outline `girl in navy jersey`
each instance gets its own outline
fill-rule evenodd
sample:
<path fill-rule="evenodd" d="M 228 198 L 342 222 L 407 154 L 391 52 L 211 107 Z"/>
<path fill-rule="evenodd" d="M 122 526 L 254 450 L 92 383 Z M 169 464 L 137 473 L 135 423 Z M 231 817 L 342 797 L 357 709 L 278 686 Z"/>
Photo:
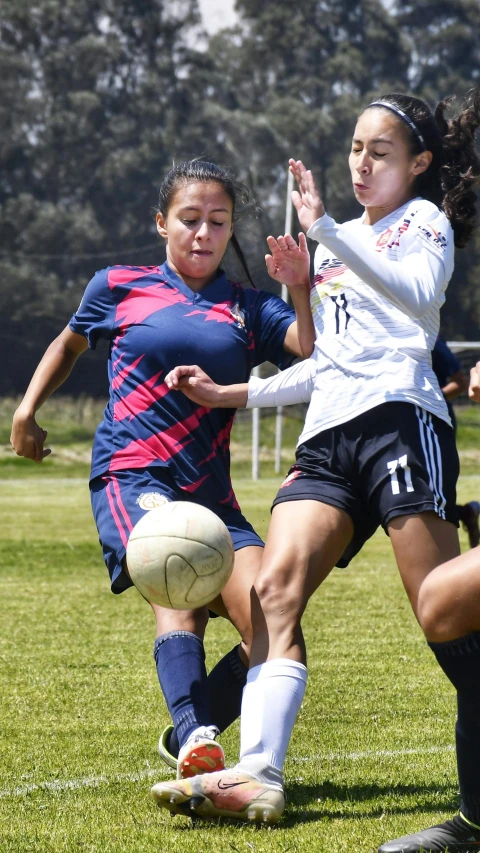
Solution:
<path fill-rule="evenodd" d="M 268 538 L 253 596 L 254 637 L 249 675 L 243 697 L 240 762 L 234 770 L 184 783 L 157 785 L 152 791 L 159 804 L 180 811 L 189 805 L 204 816 L 227 814 L 245 820 L 277 821 L 284 807 L 282 770 L 289 738 L 305 691 L 307 673 L 301 618 L 310 596 L 336 565 L 345 566 L 380 524 L 390 537 L 404 586 L 417 618 L 423 620 L 419 605 L 421 586 L 433 568 L 459 554 L 455 500 L 458 459 L 446 404 L 432 369 L 430 354 L 438 334 L 439 313 L 453 269 L 453 245 L 464 246 L 472 234 L 475 210 L 474 186 L 480 175 L 480 163 L 475 148 L 475 132 L 480 122 L 480 92 L 475 92 L 455 119 L 447 120 L 443 102 L 433 114 L 421 100 L 405 95 L 387 95 L 369 104 L 356 123 L 349 161 L 355 197 L 366 208 L 362 218 L 340 225 L 327 215 L 311 174 L 300 161 L 289 161 L 300 190 L 292 196 L 303 230 L 318 243 L 311 294 L 311 312 L 317 335 L 313 358 L 266 382 L 254 380 L 247 386 L 220 388 L 194 367 L 179 367 L 166 382 L 207 405 L 274 405 L 312 397 L 294 463 L 275 500 Z M 460 832 L 470 832 L 469 821 L 480 827 L 480 746 L 478 677 L 474 694 L 467 670 L 479 672 L 480 644 L 465 643 L 457 653 L 448 643 L 433 643 L 437 659 L 459 691 L 459 766 L 463 799 Z M 309 257 L 304 236 L 298 242 L 288 236 L 268 240 L 272 255 L 266 260 L 270 275 L 290 286 L 291 293 L 309 283 Z M 472 716 L 472 695 L 476 703 L 476 723 Z"/>
<path fill-rule="evenodd" d="M 231 620 L 240 633 L 242 644 L 231 651 L 206 678 L 203 638 L 208 618 L 207 608 L 189 612 L 170 611 L 152 604 L 156 622 L 155 658 L 159 680 L 174 723 L 160 737 L 160 755 L 183 776 L 224 766 L 223 751 L 214 738 L 238 716 L 251 638 L 250 589 L 257 572 L 263 543 L 241 513 L 230 480 L 229 438 L 235 409 L 211 410 L 170 391 L 164 378 L 178 363 L 197 361 L 221 383 L 247 381 L 252 367 L 268 359 L 285 368 L 301 352 L 294 312 L 279 297 L 232 283 L 219 267 L 230 240 L 250 278 L 234 229 L 235 203 L 241 189 L 225 171 L 208 162 L 192 161 L 175 166 L 161 186 L 157 228 L 167 245 L 167 262 L 155 267 L 113 266 L 95 273 L 72 320 L 46 352 L 14 417 L 11 441 L 17 454 L 41 462 L 51 451 L 43 448 L 47 433 L 35 422 L 36 411 L 68 376 L 80 354 L 103 338 L 109 342 L 108 366 L 110 397 L 94 441 L 90 483 L 92 506 L 114 594 L 131 587 L 125 556 L 129 533 L 144 512 L 171 500 L 191 500 L 208 507 L 222 518 L 231 534 L 236 552 L 234 571 L 220 598 L 210 608 Z M 298 291 L 297 307 L 305 313 L 309 293 Z M 301 337 L 308 339 L 308 326 Z"/>

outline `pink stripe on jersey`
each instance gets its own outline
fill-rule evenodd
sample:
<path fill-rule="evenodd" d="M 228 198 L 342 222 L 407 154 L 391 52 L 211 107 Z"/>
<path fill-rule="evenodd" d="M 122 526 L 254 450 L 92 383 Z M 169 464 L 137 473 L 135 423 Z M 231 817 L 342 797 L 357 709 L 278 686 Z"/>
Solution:
<path fill-rule="evenodd" d="M 179 303 L 188 302 L 188 298 L 178 291 L 159 282 L 144 288 L 132 288 L 116 308 L 115 323 L 123 327 L 140 323 L 154 313 Z"/>
<path fill-rule="evenodd" d="M 169 388 L 165 383 L 155 386 L 163 371 L 160 371 L 144 383 L 137 386 L 137 388 L 120 400 L 114 404 L 114 419 L 119 422 L 125 418 L 132 420 L 140 413 L 147 411 L 153 404 L 164 396 L 169 392 Z"/>
<path fill-rule="evenodd" d="M 122 284 L 127 284 L 134 280 L 150 275 L 158 270 L 156 267 L 143 267 L 135 270 L 121 267 L 113 267 L 108 271 L 107 276 L 108 285 L 110 289 Z"/>
<path fill-rule="evenodd" d="M 210 310 L 196 310 L 184 315 L 188 317 L 204 313 L 206 322 L 212 320 L 219 322 L 226 322 L 232 324 L 237 320 L 231 313 L 232 302 L 216 303 Z"/>
<path fill-rule="evenodd" d="M 188 493 L 192 493 L 196 491 L 204 482 L 211 474 L 207 474 L 199 480 L 195 482 L 185 486 L 181 486 L 180 488 Z"/>
<path fill-rule="evenodd" d="M 126 549 L 128 542 L 128 538 L 126 535 L 116 509 L 115 506 L 113 497 L 111 493 L 111 480 L 107 486 L 106 491 L 111 511 L 113 517 L 121 538 L 123 544 Z"/>
<path fill-rule="evenodd" d="M 121 495 L 120 486 L 116 477 L 112 477 L 111 480 L 119 508 L 124 520 L 129 533 L 133 530 L 133 525 L 131 520 L 125 508 Z"/>
<path fill-rule="evenodd" d="M 132 370 L 136 368 L 141 361 L 144 355 L 142 354 L 131 364 L 122 369 L 112 380 L 112 390 L 117 390 L 121 386 Z M 115 363 L 115 365 L 119 363 L 122 357 L 120 357 Z"/>
<path fill-rule="evenodd" d="M 164 431 L 156 434 L 145 440 L 140 439 L 132 442 L 124 448 L 120 449 L 113 455 L 108 470 L 113 471 L 129 468 L 146 467 L 153 462 L 160 460 L 167 461 L 177 454 L 192 441 L 191 432 L 198 427 L 201 417 L 210 412 L 209 408 L 200 407 L 190 416 L 182 422 L 178 422 Z"/>
<path fill-rule="evenodd" d="M 224 505 L 230 503 L 233 499 L 233 508 L 240 510 L 240 506 L 238 503 L 234 493 L 233 488 L 231 488 L 229 493 L 227 497 L 219 502 L 220 504 Z"/>
<path fill-rule="evenodd" d="M 234 418 L 234 414 L 232 416 L 224 428 L 216 437 L 212 443 L 212 452 L 198 464 L 200 465 L 208 462 L 215 457 L 217 449 L 224 444 L 227 451 L 229 447 L 229 440 Z"/>

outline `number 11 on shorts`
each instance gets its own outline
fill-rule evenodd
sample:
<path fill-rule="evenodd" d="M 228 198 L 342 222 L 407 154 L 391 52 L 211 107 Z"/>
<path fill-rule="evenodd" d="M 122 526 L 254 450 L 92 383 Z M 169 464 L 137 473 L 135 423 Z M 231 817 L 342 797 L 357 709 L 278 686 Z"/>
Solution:
<path fill-rule="evenodd" d="M 392 494 L 396 495 L 400 493 L 400 484 L 398 478 L 398 469 L 403 470 L 405 483 L 407 492 L 411 492 L 414 491 L 411 475 L 411 470 L 407 463 L 407 456 L 406 454 L 398 459 L 386 463 L 390 474 L 391 482 Z"/>

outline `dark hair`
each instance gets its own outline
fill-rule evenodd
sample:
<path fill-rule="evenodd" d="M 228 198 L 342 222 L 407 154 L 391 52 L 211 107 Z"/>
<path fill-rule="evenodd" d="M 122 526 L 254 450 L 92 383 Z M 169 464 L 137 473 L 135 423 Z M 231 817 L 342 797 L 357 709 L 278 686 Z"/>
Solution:
<path fill-rule="evenodd" d="M 446 98 L 439 103 L 433 113 L 426 103 L 415 97 L 409 95 L 394 93 L 381 96 L 371 106 L 392 105 L 392 115 L 398 110 L 397 120 L 408 136 L 412 155 L 428 149 L 433 155 L 431 164 L 426 171 L 417 177 L 414 187 L 417 193 L 443 209 L 452 226 L 456 247 L 464 247 L 472 236 L 476 218 L 476 198 L 475 187 L 480 177 L 480 159 L 475 146 L 475 133 L 480 124 L 480 87 L 469 92 L 459 113 L 451 119 L 445 118 L 445 111 L 454 98 Z"/>
<path fill-rule="evenodd" d="M 160 185 L 158 210 L 165 218 L 176 193 L 180 186 L 193 182 L 215 182 L 221 185 L 232 202 L 233 221 L 235 222 L 238 204 L 241 203 L 243 208 L 252 204 L 247 187 L 234 179 L 230 172 L 210 162 L 198 159 L 194 159 L 180 163 L 172 168 Z M 234 232 L 231 238 L 232 247 L 252 287 L 256 289 L 255 285 L 249 270 L 245 256 Z"/>

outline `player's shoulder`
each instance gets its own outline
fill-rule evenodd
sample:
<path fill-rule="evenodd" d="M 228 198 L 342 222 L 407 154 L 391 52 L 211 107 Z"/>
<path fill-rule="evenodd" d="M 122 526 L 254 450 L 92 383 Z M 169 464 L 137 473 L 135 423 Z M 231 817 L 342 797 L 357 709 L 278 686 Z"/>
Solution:
<path fill-rule="evenodd" d="M 254 309 L 265 303 L 270 301 L 274 303 L 280 298 L 269 291 L 261 289 L 257 289 L 250 286 L 246 286 L 238 282 L 227 280 L 231 289 L 232 301 L 242 303 L 245 307 Z"/>
<path fill-rule="evenodd" d="M 449 246 L 453 246 L 453 233 L 451 225 L 444 211 L 432 202 L 426 199 L 420 198 L 411 201 L 408 206 L 408 211 L 404 217 L 411 219 L 413 226 L 412 237 L 419 237 L 425 241 L 428 245 L 443 253 Z"/>
<path fill-rule="evenodd" d="M 451 225 L 444 211 L 432 202 L 426 199 L 421 198 L 417 198 L 410 201 L 404 214 L 405 218 L 409 217 L 418 228 L 423 223 L 434 225 L 435 229 L 440 229 L 444 234 L 451 233 Z"/>
<path fill-rule="evenodd" d="M 107 267 L 95 275 L 100 273 L 108 285 L 110 289 L 120 286 L 146 286 L 152 282 L 152 278 L 156 281 L 160 281 L 165 280 L 165 276 L 162 272 L 161 267 L 155 266 L 135 266 L 118 264 Z"/>

